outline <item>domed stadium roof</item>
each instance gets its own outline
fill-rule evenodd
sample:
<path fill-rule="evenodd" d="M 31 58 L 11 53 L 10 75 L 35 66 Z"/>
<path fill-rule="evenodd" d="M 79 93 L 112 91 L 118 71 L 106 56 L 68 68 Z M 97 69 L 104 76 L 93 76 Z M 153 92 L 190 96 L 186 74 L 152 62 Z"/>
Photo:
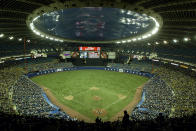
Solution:
<path fill-rule="evenodd" d="M 183 41 L 196 40 L 196 26 L 195 22 L 196 14 L 195 8 L 196 4 L 196 0 L 188 0 L 184 1 L 180 0 L 135 0 L 131 1 L 127 0 L 109 0 L 105 1 L 99 0 L 73 0 L 69 1 L 65 0 L 16 0 L 2 0 L 0 4 L 0 37 L 5 37 L 9 39 L 17 38 L 19 40 L 24 37 L 28 40 L 32 41 L 37 41 L 40 43 L 46 43 L 47 39 L 59 42 L 77 42 L 75 41 L 66 41 L 66 39 L 83 41 L 84 43 L 90 41 L 109 41 L 107 43 L 136 43 L 139 41 L 146 45 L 152 42 L 155 44 L 166 45 L 183 44 L 177 41 Z M 122 18 L 122 14 L 116 13 L 121 10 L 135 12 L 135 14 L 140 14 L 141 17 L 145 15 L 154 18 L 160 26 L 158 30 L 152 35 L 146 36 L 133 36 L 134 32 L 138 32 L 138 34 L 143 34 L 146 30 L 142 28 L 140 30 L 135 26 L 123 23 L 123 21 L 127 21 L 127 12 Z M 55 19 L 56 19 L 63 8 L 64 19 L 67 17 L 73 17 L 67 21 L 60 19 L 58 26 L 50 22 L 48 14 L 56 12 Z M 38 25 L 37 23 L 36 27 L 42 27 L 38 29 L 45 33 L 37 35 L 32 31 L 31 26 L 32 21 L 39 16 L 44 22 L 45 28 L 43 28 L 43 21 Z M 154 25 L 149 21 L 143 25 L 145 26 L 149 24 L 149 28 Z M 84 7 L 102 7 L 100 8 L 82 8 Z M 47 16 L 43 20 L 42 16 Z M 133 20 L 134 16 L 129 19 Z M 108 24 L 107 20 L 111 20 Z M 57 29 L 58 27 L 58 31 L 53 31 Z M 116 12 L 112 10 L 113 8 Z M 121 24 L 119 21 L 120 18 Z"/>
<path fill-rule="evenodd" d="M 78 40 L 78 42 L 83 41 L 102 41 L 124 39 L 129 37 L 134 38 L 134 36 L 145 34 L 154 28 L 156 23 L 148 16 L 144 14 L 140 14 L 135 12 L 116 8 L 89 7 L 84 8 L 76 8 L 64 9 L 47 13 L 45 13 L 35 20 L 32 24 L 36 29 L 48 34 L 58 36 L 66 39 Z"/>

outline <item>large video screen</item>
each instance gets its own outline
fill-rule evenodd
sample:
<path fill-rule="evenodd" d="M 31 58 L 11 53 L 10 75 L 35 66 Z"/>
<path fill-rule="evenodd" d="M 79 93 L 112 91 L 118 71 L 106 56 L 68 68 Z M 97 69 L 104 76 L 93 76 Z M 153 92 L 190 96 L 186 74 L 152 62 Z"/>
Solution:
<path fill-rule="evenodd" d="M 100 58 L 100 52 L 96 51 L 89 51 L 88 54 L 88 58 Z"/>
<path fill-rule="evenodd" d="M 82 51 L 81 53 L 80 51 L 80 58 L 87 58 L 88 57 L 88 53 L 86 51 Z"/>
<path fill-rule="evenodd" d="M 100 51 L 101 49 L 101 47 L 79 47 L 79 51 Z"/>
<path fill-rule="evenodd" d="M 116 57 L 116 53 L 114 52 L 108 52 L 108 59 L 115 59 Z"/>
<path fill-rule="evenodd" d="M 64 58 L 71 58 L 71 51 L 65 51 L 63 52 Z"/>

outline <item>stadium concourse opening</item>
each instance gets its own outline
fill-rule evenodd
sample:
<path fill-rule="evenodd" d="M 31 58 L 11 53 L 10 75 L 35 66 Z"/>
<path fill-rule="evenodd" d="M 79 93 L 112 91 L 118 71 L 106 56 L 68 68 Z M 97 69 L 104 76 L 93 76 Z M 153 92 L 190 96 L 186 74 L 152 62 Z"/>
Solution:
<path fill-rule="evenodd" d="M 190 0 L 105 0 L 12 0 L 1 0 L 0 5 L 0 130 L 4 131 L 21 130 L 74 130 L 87 131 L 112 130 L 116 131 L 123 130 L 132 130 L 136 131 L 141 130 L 180 130 L 189 131 L 196 130 L 196 29 L 195 19 L 196 17 L 196 0 Z"/>

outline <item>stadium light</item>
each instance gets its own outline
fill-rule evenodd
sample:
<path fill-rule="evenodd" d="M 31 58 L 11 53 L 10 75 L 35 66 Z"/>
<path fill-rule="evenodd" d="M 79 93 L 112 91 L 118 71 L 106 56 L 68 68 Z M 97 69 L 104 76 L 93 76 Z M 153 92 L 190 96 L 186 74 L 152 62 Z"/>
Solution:
<path fill-rule="evenodd" d="M 142 35 L 142 39 L 144 39 L 148 37 L 148 35 L 144 35 L 143 37 Z"/>
<path fill-rule="evenodd" d="M 179 41 L 177 39 L 173 39 L 173 42 L 176 43 Z"/>
<path fill-rule="evenodd" d="M 137 40 L 141 40 L 143 38 L 140 37 L 138 38 L 137 39 Z"/>
<path fill-rule="evenodd" d="M 18 41 L 22 41 L 22 38 L 19 38 Z"/>
<path fill-rule="evenodd" d="M 122 43 L 126 43 L 126 41 L 122 41 Z"/>
<path fill-rule="evenodd" d="M 32 22 L 30 25 L 30 26 L 32 30 L 34 30 L 34 26 Z"/>
<path fill-rule="evenodd" d="M 121 9 L 121 12 L 122 14 L 125 13 L 125 10 Z"/>
<path fill-rule="evenodd" d="M 40 16 L 38 16 L 34 18 L 33 21 L 33 22 L 37 20 Z"/>
<path fill-rule="evenodd" d="M 192 69 L 192 70 L 196 72 L 196 69 Z"/>
<path fill-rule="evenodd" d="M 179 64 L 173 63 L 171 63 L 172 65 L 179 66 Z"/>
<path fill-rule="evenodd" d="M 186 42 L 190 40 L 189 38 L 185 37 L 184 40 Z"/>
<path fill-rule="evenodd" d="M 12 36 L 9 37 L 10 41 L 11 40 L 15 38 Z"/>
<path fill-rule="evenodd" d="M 53 40 L 55 39 L 51 37 L 48 39 Z"/>
<path fill-rule="evenodd" d="M 133 39 L 132 40 L 132 41 L 136 41 L 138 39 L 135 38 Z"/>
<path fill-rule="evenodd" d="M 160 60 L 154 59 L 151 60 L 154 61 L 158 62 Z"/>
<path fill-rule="evenodd" d="M 0 33 L 0 38 L 4 37 L 4 36 L 3 32 L 1 35 Z"/>
<path fill-rule="evenodd" d="M 165 44 L 169 43 L 165 40 L 162 42 Z"/>
<path fill-rule="evenodd" d="M 133 12 L 129 11 L 128 10 L 127 15 L 131 15 L 132 13 Z"/>
<path fill-rule="evenodd" d="M 151 37 L 153 35 L 151 34 L 147 34 L 147 37 Z"/>

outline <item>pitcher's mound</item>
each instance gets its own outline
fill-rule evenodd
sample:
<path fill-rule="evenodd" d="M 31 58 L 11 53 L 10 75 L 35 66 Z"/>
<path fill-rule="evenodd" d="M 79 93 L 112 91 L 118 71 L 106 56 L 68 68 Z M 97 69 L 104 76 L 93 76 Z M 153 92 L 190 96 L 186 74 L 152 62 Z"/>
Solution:
<path fill-rule="evenodd" d="M 93 100 L 97 101 L 101 100 L 101 97 L 97 96 L 93 96 Z"/>
<path fill-rule="evenodd" d="M 119 94 L 117 95 L 120 100 L 121 98 L 121 100 L 126 98 L 126 96 L 121 94 Z"/>
<path fill-rule="evenodd" d="M 92 111 L 95 116 L 105 116 L 107 113 L 105 109 L 93 109 L 93 111 Z"/>
<path fill-rule="evenodd" d="M 90 90 L 99 90 L 99 88 L 95 87 L 91 87 Z"/>
<path fill-rule="evenodd" d="M 71 99 L 72 101 L 74 97 L 71 95 L 67 96 L 63 98 L 70 101 Z"/>

